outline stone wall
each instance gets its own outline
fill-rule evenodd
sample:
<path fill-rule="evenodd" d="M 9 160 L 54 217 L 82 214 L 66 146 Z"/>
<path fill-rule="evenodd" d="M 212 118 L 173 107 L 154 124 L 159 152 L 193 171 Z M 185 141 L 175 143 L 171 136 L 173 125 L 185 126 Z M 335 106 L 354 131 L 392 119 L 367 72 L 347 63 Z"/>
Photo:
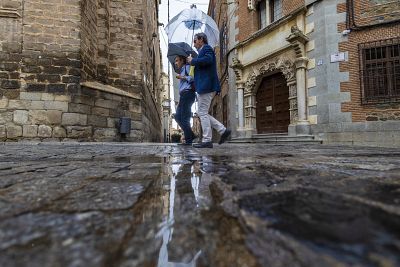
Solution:
<path fill-rule="evenodd" d="M 92 86 L 88 87 L 83 85 L 80 94 L 68 95 L 64 95 L 41 92 L 21 92 L 18 100 L 8 98 L 3 96 L 0 101 L 0 141 L 10 141 L 17 140 L 22 138 L 26 140 L 40 140 L 49 139 L 63 141 L 73 139 L 81 141 L 118 141 L 122 140 L 133 141 L 141 141 L 146 140 L 142 131 L 143 125 L 140 109 L 140 97 L 138 96 L 127 94 L 122 91 L 103 90 L 100 86 L 98 90 Z M 120 117 L 130 117 L 132 121 L 131 126 L 131 133 L 124 138 L 120 135 L 118 130 Z"/>
<path fill-rule="evenodd" d="M 20 65 L 22 78 L 21 81 L 23 90 L 30 91 L 56 93 L 63 93 L 68 92 L 73 93 L 77 91 L 77 85 L 80 79 L 80 70 L 81 65 L 80 58 L 80 26 L 81 14 L 78 0 L 61 1 L 57 0 L 29 0 L 24 2 L 23 27 L 22 60 Z"/>
<path fill-rule="evenodd" d="M 97 75 L 96 79 L 104 83 L 108 83 L 109 78 L 110 66 L 110 46 L 111 42 L 110 27 L 110 21 L 111 5 L 110 1 L 98 1 L 97 18 Z"/>
<path fill-rule="evenodd" d="M 143 16 L 148 15 L 144 11 L 143 6 L 145 1 L 136 1 L 110 0 L 110 33 L 109 56 L 109 71 L 108 82 L 112 85 L 132 93 L 140 93 L 143 88 L 143 62 L 144 56 L 142 51 L 144 35 L 149 33 L 143 32 Z"/>
<path fill-rule="evenodd" d="M 44 138 L 92 140 L 118 140 L 119 136 L 114 122 L 122 116 L 128 116 L 132 118 L 133 131 L 127 140 L 142 141 L 161 141 L 160 76 L 161 66 L 159 40 L 153 33 L 157 33 L 158 1 L 121 0 L 4 0 L 0 4 L 0 135 L 3 140 L 14 140 L 34 138 Z M 79 103 L 81 99 L 92 99 L 86 103 Z"/>
<path fill-rule="evenodd" d="M 81 2 L 82 17 L 81 20 L 81 47 L 82 69 L 82 76 L 83 80 L 88 80 L 97 78 L 98 50 L 98 29 L 101 28 L 97 25 L 98 0 L 86 0 Z"/>

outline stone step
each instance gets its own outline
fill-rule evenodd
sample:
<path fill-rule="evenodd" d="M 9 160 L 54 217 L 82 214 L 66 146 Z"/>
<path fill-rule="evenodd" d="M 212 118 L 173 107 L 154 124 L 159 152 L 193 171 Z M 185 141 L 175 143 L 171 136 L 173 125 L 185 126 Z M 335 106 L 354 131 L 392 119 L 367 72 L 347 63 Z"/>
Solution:
<path fill-rule="evenodd" d="M 233 138 L 228 142 L 233 143 L 260 143 L 283 144 L 321 144 L 322 142 L 323 141 L 317 140 L 316 141 L 313 135 L 288 136 L 287 134 L 273 134 L 275 135 L 267 134 L 257 134 L 255 135 L 254 135 L 250 138 Z"/>
<path fill-rule="evenodd" d="M 257 134 L 252 135 L 254 136 L 287 136 L 288 134 L 287 132 L 284 132 L 280 133 L 271 133 Z"/>
<path fill-rule="evenodd" d="M 275 144 L 287 145 L 294 144 L 300 145 L 313 144 L 322 144 L 322 141 L 316 140 L 300 140 L 284 141 L 280 141 L 276 140 L 276 141 L 267 140 L 263 140 L 245 139 L 240 139 L 236 140 L 232 140 L 228 142 L 233 144 L 236 143 L 238 144 L 243 143 L 256 143 Z"/>
<path fill-rule="evenodd" d="M 281 135 L 271 135 L 257 134 L 252 136 L 252 139 L 256 139 L 257 140 L 261 139 L 266 140 L 270 140 L 275 141 L 273 140 L 285 141 L 300 140 L 298 139 L 305 140 L 313 140 L 315 139 L 313 135 L 299 135 L 295 136 Z"/>

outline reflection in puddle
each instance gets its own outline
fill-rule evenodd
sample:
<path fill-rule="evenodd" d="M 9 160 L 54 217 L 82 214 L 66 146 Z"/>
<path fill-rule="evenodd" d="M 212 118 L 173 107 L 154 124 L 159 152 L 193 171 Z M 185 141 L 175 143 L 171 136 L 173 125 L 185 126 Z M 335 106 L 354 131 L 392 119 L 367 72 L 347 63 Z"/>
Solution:
<path fill-rule="evenodd" d="M 196 263 L 202 252 L 201 250 L 198 250 L 191 260 L 187 263 L 183 262 L 176 262 L 170 261 L 168 251 L 168 245 L 173 239 L 174 226 L 175 222 L 174 215 L 177 176 L 180 174 L 180 179 L 188 179 L 190 174 L 191 185 L 196 202 L 196 207 L 191 208 L 199 208 L 199 186 L 201 181 L 200 179 L 202 174 L 199 167 L 200 166 L 198 162 L 187 162 L 174 158 L 170 158 L 171 165 L 166 165 L 168 168 L 168 176 L 170 177 L 169 192 L 166 189 L 166 194 L 170 194 L 164 198 L 169 200 L 164 202 L 164 211 L 168 211 L 166 215 L 165 213 L 160 232 L 156 235 L 156 239 L 162 236 L 162 244 L 159 253 L 158 262 L 157 267 L 196 267 Z M 186 162 L 186 165 L 191 164 L 190 169 L 190 173 L 183 171 Z"/>

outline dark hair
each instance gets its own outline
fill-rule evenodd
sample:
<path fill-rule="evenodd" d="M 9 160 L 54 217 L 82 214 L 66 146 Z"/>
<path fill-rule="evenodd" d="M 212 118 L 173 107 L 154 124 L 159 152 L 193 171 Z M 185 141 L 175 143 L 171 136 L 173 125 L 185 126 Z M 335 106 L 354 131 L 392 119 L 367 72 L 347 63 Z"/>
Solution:
<path fill-rule="evenodd" d="M 175 59 L 178 58 L 180 58 L 183 62 L 185 65 L 187 62 L 187 60 L 185 56 L 179 55 L 175 57 Z"/>
<path fill-rule="evenodd" d="M 197 33 L 196 35 L 195 33 L 195 38 L 198 39 L 202 39 L 205 44 L 208 44 L 208 39 L 206 34 L 204 33 Z"/>

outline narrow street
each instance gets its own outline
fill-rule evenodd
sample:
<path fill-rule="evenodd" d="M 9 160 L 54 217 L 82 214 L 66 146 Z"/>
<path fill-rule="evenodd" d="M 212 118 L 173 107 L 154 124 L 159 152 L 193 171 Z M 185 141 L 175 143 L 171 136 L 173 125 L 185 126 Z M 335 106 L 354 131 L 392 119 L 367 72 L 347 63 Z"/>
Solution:
<path fill-rule="evenodd" d="M 0 266 L 10 267 L 81 266 L 142 266 L 277 266 L 400 266 L 400 149 L 306 145 L 225 144 L 210 150 L 159 144 L 105 143 L 1 143 L 0 148 Z"/>

